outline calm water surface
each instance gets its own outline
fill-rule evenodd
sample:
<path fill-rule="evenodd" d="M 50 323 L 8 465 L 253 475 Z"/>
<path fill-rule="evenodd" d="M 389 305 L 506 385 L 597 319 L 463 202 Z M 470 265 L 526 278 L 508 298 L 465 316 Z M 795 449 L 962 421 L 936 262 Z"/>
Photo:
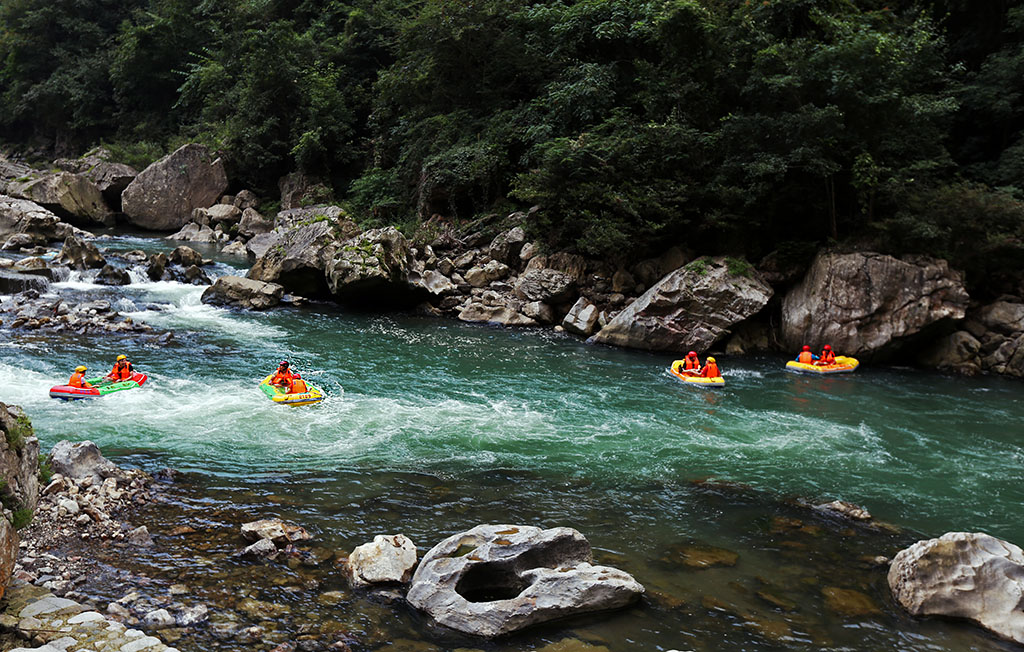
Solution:
<path fill-rule="evenodd" d="M 151 509 L 158 549 L 134 559 L 138 572 L 154 578 L 154 591 L 183 580 L 205 599 L 228 604 L 242 595 L 291 606 L 264 643 L 245 645 L 214 637 L 191 648 L 264 649 L 305 622 L 349 632 L 356 647 L 425 649 L 471 647 L 527 651 L 568 636 L 611 649 L 809 649 L 994 650 L 1004 646 L 970 628 L 910 620 L 894 609 L 885 585 L 885 570 L 868 563 L 876 554 L 889 556 L 910 541 L 952 530 L 978 530 L 1021 543 L 1023 384 L 999 379 L 959 379 L 901 369 L 862 369 L 843 377 L 809 378 L 785 373 L 782 359 L 719 358 L 728 386 L 714 391 L 682 385 L 667 372 L 671 357 L 594 347 L 549 331 L 515 331 L 420 317 L 357 314 L 326 306 L 281 309 L 267 314 L 234 312 L 200 304 L 201 289 L 162 281 L 106 290 L 77 275 L 53 289 L 70 297 L 108 297 L 122 313 L 177 334 L 168 346 L 110 339 L 0 334 L 0 400 L 26 407 L 46 447 L 63 438 L 91 439 L 119 459 L 151 469 L 167 465 L 186 472 L 170 491 L 175 504 Z M 650 591 L 639 608 L 611 616 L 575 621 L 487 645 L 439 631 L 403 605 L 346 592 L 333 571 L 259 567 L 229 561 L 239 521 L 268 513 L 293 519 L 313 530 L 325 557 L 387 532 L 404 531 L 424 552 L 443 537 L 482 522 L 575 526 L 590 539 L 599 559 L 633 572 Z M 151 376 L 146 387 L 91 402 L 62 403 L 46 396 L 79 362 L 105 371 L 121 351 Z M 270 403 L 255 386 L 283 358 L 330 395 L 318 406 L 290 409 Z M 852 500 L 903 532 L 857 528 L 819 517 L 796 500 Z M 852 614 L 826 602 L 830 587 L 852 589 L 868 597 L 878 612 Z M 686 564 L 687 554 L 712 547 L 739 554 L 733 565 L 700 570 Z M 121 237 L 102 242 L 109 250 L 171 248 L 162 240 Z M 345 596 L 339 604 L 322 605 L 317 596 L 338 588 Z M 214 273 L 231 273 L 241 263 L 221 258 Z M 176 538 L 168 532 L 185 523 L 198 533 Z M 116 598 L 117 587 L 96 585 L 94 592 Z"/>

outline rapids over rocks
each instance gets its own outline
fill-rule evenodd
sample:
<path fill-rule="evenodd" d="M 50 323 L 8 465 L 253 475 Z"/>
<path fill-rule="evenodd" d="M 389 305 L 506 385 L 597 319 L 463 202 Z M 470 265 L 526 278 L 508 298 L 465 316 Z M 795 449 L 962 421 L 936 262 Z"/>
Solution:
<path fill-rule="evenodd" d="M 902 369 L 862 367 L 856 374 L 823 378 L 792 375 L 777 358 L 718 358 L 729 385 L 715 393 L 694 391 L 669 375 L 667 357 L 588 345 L 552 331 L 515 331 L 411 315 L 358 314 L 324 304 L 244 313 L 200 304 L 203 287 L 134 277 L 131 285 L 102 288 L 78 271 L 50 291 L 106 299 L 121 313 L 175 334 L 171 342 L 0 331 L 0 399 L 25 407 L 46 450 L 60 439 L 92 439 L 118 464 L 179 469 L 171 503 L 143 508 L 133 520 L 150 527 L 156 546 L 131 553 L 131 573 L 149 578 L 153 595 L 184 582 L 192 599 L 214 607 L 261 601 L 284 608 L 268 627 L 284 640 L 322 626 L 350 632 L 353 649 L 431 650 L 438 649 L 535 650 L 569 637 L 596 647 L 554 647 L 550 650 L 898 649 L 903 650 L 999 650 L 1007 647 L 974 628 L 910 619 L 893 604 L 877 555 L 890 556 L 920 536 L 975 529 L 1021 544 L 1024 453 L 1019 437 L 1024 408 L 1020 383 L 996 378 L 960 379 Z M 488 643 L 442 631 L 406 606 L 348 591 L 336 570 L 253 566 L 227 558 L 238 546 L 238 524 L 270 513 L 304 525 L 325 551 L 345 551 L 382 533 L 403 532 L 424 552 L 444 537 L 479 524 L 508 522 L 577 528 L 593 543 L 596 560 L 628 570 L 649 590 L 641 606 L 621 613 L 572 621 Z M 145 387 L 87 402 L 53 402 L 46 393 L 80 363 L 102 370 L 122 351 L 150 378 Z M 256 385 L 283 358 L 328 395 L 315 407 L 286 408 L 267 401 Z M 808 508 L 803 499 L 815 503 L 839 498 L 862 505 L 896 529 L 868 527 L 830 518 Z M 183 650 L 273 648 L 215 635 L 213 626 L 199 637 L 174 643 Z M 120 236 L 96 242 L 102 249 L 166 251 L 174 247 L 163 239 Z M 120 586 L 100 575 L 78 590 L 106 601 L 121 598 Z M 245 273 L 240 258 L 218 258 L 208 275 Z"/>

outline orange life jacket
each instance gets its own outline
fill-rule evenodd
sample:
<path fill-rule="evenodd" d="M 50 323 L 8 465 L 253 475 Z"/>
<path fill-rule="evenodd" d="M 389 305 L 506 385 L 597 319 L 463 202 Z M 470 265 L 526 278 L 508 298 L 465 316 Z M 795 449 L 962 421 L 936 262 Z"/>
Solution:
<path fill-rule="evenodd" d="M 716 363 L 707 363 L 704 368 L 701 372 L 701 376 L 709 378 L 719 377 L 721 375 L 718 367 Z"/>
<path fill-rule="evenodd" d="M 93 386 L 84 380 L 85 375 L 84 372 L 75 372 L 71 377 L 68 383 L 69 386 L 80 388 L 90 388 Z"/>
<path fill-rule="evenodd" d="M 804 351 L 799 354 L 798 359 L 799 362 L 805 364 L 812 364 L 814 360 L 814 357 L 812 353 L 808 351 Z"/>
<path fill-rule="evenodd" d="M 823 350 L 819 360 L 823 364 L 835 364 L 835 356 L 834 351 L 828 350 L 827 351 Z"/>
<path fill-rule="evenodd" d="M 278 370 L 271 379 L 270 384 L 275 385 L 281 385 L 286 386 L 291 384 L 293 380 L 293 374 L 288 370 L 282 372 Z"/>
<path fill-rule="evenodd" d="M 308 390 L 307 386 L 304 380 L 300 379 L 294 379 L 291 384 L 291 388 L 289 393 L 297 394 L 302 393 L 306 393 Z"/>
<path fill-rule="evenodd" d="M 683 363 L 683 370 L 696 370 L 700 369 L 700 365 L 699 358 L 695 357 L 691 358 L 689 357 L 685 357 Z"/>
<path fill-rule="evenodd" d="M 127 362 L 116 362 L 109 376 L 115 380 L 128 380 L 132 377 L 133 373 L 131 364 Z"/>

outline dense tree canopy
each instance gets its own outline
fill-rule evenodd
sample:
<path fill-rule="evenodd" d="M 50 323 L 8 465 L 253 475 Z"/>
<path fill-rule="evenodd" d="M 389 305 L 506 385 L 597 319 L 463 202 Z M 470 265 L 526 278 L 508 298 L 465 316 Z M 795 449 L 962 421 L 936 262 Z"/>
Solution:
<path fill-rule="evenodd" d="M 295 170 L 323 180 L 362 221 L 415 224 L 435 215 L 454 222 L 539 204 L 528 226 L 546 244 L 611 258 L 641 255 L 676 244 L 755 257 L 795 243 L 852 242 L 899 252 L 927 252 L 951 257 L 973 284 L 1016 281 L 1004 272 L 1024 251 L 1024 7 L 1019 1 L 741 0 L 331 0 L 9 0 L 0 5 L 0 136 L 15 146 L 68 155 L 103 141 L 138 165 L 190 139 L 205 142 L 224 153 L 236 183 L 272 196 L 278 177 Z"/>

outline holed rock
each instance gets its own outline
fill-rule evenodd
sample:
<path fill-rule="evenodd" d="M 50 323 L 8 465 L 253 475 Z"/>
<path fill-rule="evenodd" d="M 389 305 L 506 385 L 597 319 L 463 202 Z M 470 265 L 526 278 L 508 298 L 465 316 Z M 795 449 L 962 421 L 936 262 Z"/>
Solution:
<path fill-rule="evenodd" d="M 113 225 L 113 215 L 97 186 L 84 176 L 66 172 L 60 172 L 47 175 L 18 184 L 12 184 L 8 189 L 11 194 L 31 201 L 69 220 L 84 225 Z"/>
<path fill-rule="evenodd" d="M 74 269 L 81 270 L 102 268 L 106 265 L 106 261 L 95 245 L 90 242 L 84 241 L 74 236 L 68 236 L 65 240 L 62 248 L 57 257 L 57 262 L 66 264 Z"/>
<path fill-rule="evenodd" d="M 806 344 L 816 348 L 829 343 L 835 350 L 852 355 L 885 354 L 900 345 L 900 341 L 918 334 L 929 327 L 944 321 L 963 319 L 969 298 L 960 275 L 943 260 L 923 257 L 896 258 L 878 253 L 861 252 L 857 253 L 823 253 L 816 258 L 802 281 L 787 294 L 782 305 L 782 339 L 790 349 Z"/>
<path fill-rule="evenodd" d="M 982 533 L 949 532 L 936 539 L 920 541 L 895 555 L 888 573 L 888 582 L 895 600 L 914 616 L 941 616 L 972 621 L 1001 637 L 1024 645 L 1024 552 L 1018 546 Z"/>
<path fill-rule="evenodd" d="M 730 328 L 759 312 L 767 303 L 774 291 L 754 270 L 744 274 L 731 272 L 729 262 L 723 257 L 699 259 L 668 274 L 617 315 L 592 338 L 598 343 L 648 350 L 682 352 L 689 350 L 705 351 L 729 332 Z"/>
<path fill-rule="evenodd" d="M 480 525 L 468 531 L 449 537 L 435 546 L 425 555 L 413 576 L 407 599 L 412 606 L 428 614 L 440 624 L 462 632 L 485 637 L 495 637 L 537 624 L 579 614 L 623 608 L 639 599 L 645 589 L 631 575 L 615 568 L 593 565 L 590 544 L 577 530 L 565 527 L 542 530 L 538 527 L 505 525 Z"/>
<path fill-rule="evenodd" d="M 237 276 L 223 276 L 216 279 L 213 285 L 206 289 L 200 300 L 205 304 L 235 306 L 249 309 L 262 310 L 275 306 L 279 303 L 284 293 L 284 287 L 275 283 L 269 283 Z"/>
<path fill-rule="evenodd" d="M 131 223 L 142 228 L 159 231 L 173 231 L 179 229 L 188 222 L 194 209 L 212 206 L 226 190 L 228 184 L 223 162 L 212 155 L 206 147 L 198 144 L 187 144 L 144 169 L 128 186 L 122 195 L 122 209 Z"/>

